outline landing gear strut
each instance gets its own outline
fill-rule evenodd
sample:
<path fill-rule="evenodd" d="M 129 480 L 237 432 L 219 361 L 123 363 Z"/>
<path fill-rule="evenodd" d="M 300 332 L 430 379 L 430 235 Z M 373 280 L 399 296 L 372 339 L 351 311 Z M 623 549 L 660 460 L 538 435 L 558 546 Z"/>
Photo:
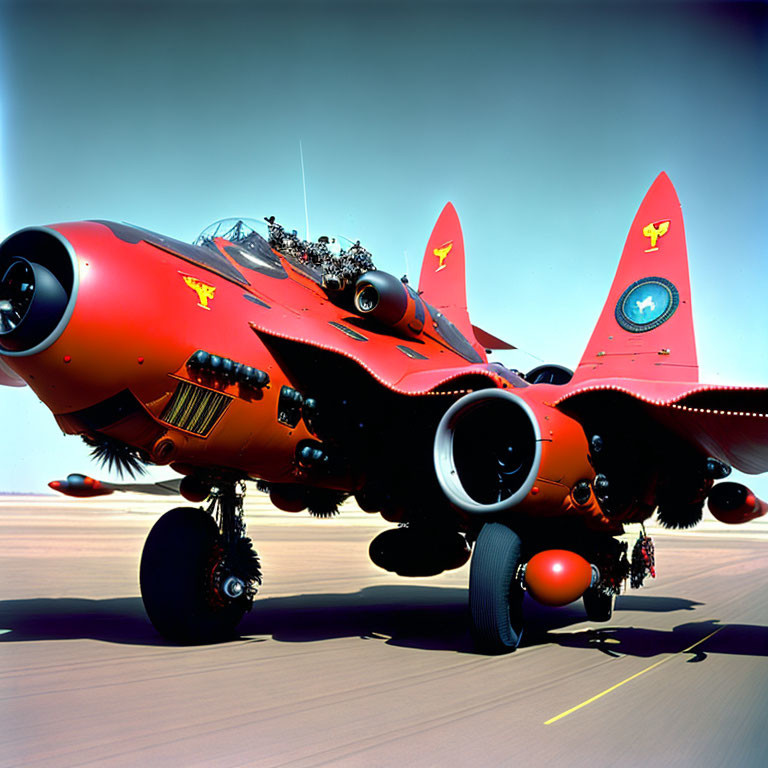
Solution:
<path fill-rule="evenodd" d="M 220 641 L 233 636 L 237 625 L 251 607 L 261 576 L 258 558 L 245 534 L 243 515 L 243 483 L 227 482 L 215 488 L 211 495 L 211 503 L 207 511 L 200 508 L 175 508 L 163 515 L 152 528 L 144 546 L 140 569 L 140 583 L 143 602 L 150 620 L 159 633 L 171 641 L 190 644 Z"/>

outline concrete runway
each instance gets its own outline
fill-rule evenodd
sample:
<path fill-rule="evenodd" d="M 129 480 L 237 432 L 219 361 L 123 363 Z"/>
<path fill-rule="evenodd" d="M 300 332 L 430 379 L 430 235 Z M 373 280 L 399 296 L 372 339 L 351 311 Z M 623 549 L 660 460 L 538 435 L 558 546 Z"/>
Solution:
<path fill-rule="evenodd" d="M 529 625 L 521 649 L 506 657 L 483 657 L 472 652 L 467 629 L 466 590 L 468 567 L 431 579 L 405 580 L 379 570 L 367 560 L 367 544 L 387 523 L 353 509 L 330 521 L 278 513 L 258 499 L 248 502 L 249 530 L 262 558 L 266 581 L 254 608 L 241 625 L 242 639 L 225 644 L 192 648 L 167 645 L 146 621 L 138 591 L 137 570 L 143 539 L 157 516 L 173 502 L 122 498 L 78 503 L 64 499 L 0 497 L 0 766 L 394 766 L 650 766 L 764 766 L 768 752 L 768 525 L 754 525 L 744 531 L 705 523 L 703 534 L 656 536 L 658 578 L 645 588 L 619 597 L 614 618 L 607 626 L 586 623 L 580 602 L 558 610 L 527 603 Z"/>

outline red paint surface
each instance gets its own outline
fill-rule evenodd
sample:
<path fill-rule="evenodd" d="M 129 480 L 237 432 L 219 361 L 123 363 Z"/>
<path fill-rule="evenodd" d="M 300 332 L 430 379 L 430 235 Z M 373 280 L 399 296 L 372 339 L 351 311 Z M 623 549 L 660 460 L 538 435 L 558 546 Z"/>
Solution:
<path fill-rule="evenodd" d="M 581 556 L 573 552 L 565 550 L 545 550 L 532 557 L 526 566 L 525 577 L 525 585 L 531 596 L 542 604 L 556 606 L 565 605 L 579 598 L 589 586 L 592 578 L 592 570 L 590 564 Z"/>
<path fill-rule="evenodd" d="M 576 372 L 574 380 L 610 377 L 686 382 L 698 382 L 698 369 L 691 306 L 691 294 L 683 220 L 680 203 L 674 188 L 667 175 L 661 172 L 644 198 L 629 231 L 620 262 L 605 305 Z M 679 304 L 673 315 L 656 329 L 638 333 L 627 331 L 616 321 L 615 308 L 622 294 L 632 283 L 646 277 L 661 277 L 670 280 L 676 287 L 679 294 Z M 647 224 L 669 220 L 669 230 L 657 240 L 656 249 L 650 252 L 650 239 L 642 233 Z M 658 354 L 667 349 L 669 354 Z"/>
<path fill-rule="evenodd" d="M 419 280 L 419 290 L 424 300 L 445 314 L 471 343 L 484 360 L 486 360 L 485 349 L 476 339 L 467 309 L 464 242 L 460 222 L 454 206 L 449 202 L 445 206 L 438 219 L 428 240 Z M 435 254 L 435 250 L 441 251 L 451 246 L 441 263 L 440 255 Z"/>

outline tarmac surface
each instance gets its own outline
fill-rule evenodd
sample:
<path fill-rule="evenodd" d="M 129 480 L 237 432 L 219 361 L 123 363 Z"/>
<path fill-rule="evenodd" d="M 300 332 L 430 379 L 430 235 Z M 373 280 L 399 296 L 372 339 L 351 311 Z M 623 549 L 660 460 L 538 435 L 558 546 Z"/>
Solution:
<path fill-rule="evenodd" d="M 528 624 L 521 649 L 505 657 L 475 655 L 469 639 L 466 594 L 468 567 L 430 579 L 403 579 L 375 568 L 367 558 L 367 543 L 388 523 L 350 507 L 333 521 L 279 513 L 257 498 L 248 503 L 249 533 L 257 543 L 266 579 L 252 612 L 243 620 L 239 641 L 199 647 L 175 647 L 162 640 L 146 620 L 138 590 L 137 569 L 144 538 L 156 518 L 174 502 L 123 497 L 77 502 L 53 497 L 2 497 L 0 506 L 0 766 L 295 766 L 650 766 L 765 766 L 768 752 L 768 524 L 761 522 L 737 529 L 706 521 L 696 533 L 656 535 L 658 577 L 642 590 L 621 595 L 611 623 L 587 623 L 580 602 L 557 610 L 526 602 Z"/>

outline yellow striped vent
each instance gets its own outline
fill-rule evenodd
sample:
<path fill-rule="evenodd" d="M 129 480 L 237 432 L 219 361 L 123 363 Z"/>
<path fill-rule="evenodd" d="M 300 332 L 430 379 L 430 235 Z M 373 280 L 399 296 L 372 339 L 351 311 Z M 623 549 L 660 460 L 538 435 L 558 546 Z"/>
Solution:
<path fill-rule="evenodd" d="M 197 435 L 206 436 L 226 410 L 233 398 L 187 382 L 181 381 L 171 399 L 159 419 L 170 425 Z"/>

